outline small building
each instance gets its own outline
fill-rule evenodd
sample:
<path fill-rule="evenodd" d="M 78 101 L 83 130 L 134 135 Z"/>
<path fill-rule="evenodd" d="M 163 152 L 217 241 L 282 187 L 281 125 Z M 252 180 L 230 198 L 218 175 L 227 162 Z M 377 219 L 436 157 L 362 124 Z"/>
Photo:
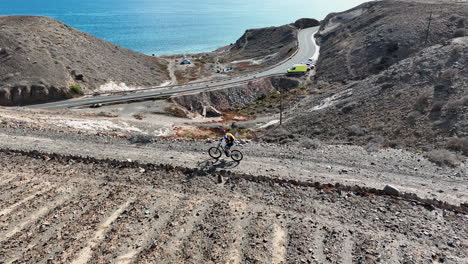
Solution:
<path fill-rule="evenodd" d="M 186 57 L 184 57 L 180 64 L 183 65 L 188 64 L 192 64 L 192 62 Z"/>

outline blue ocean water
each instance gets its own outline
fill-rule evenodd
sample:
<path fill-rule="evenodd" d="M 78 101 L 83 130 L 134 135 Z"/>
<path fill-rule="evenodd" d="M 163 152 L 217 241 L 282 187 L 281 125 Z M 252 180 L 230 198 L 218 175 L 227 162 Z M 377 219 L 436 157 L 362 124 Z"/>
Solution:
<path fill-rule="evenodd" d="M 298 18 L 307 17 L 322 19 L 330 12 L 343 11 L 364 2 L 360 0 L 237 0 L 233 1 L 211 0 L 0 0 L 0 15 L 42 15 L 52 17 L 78 29 L 130 49 L 147 54 L 161 55 L 165 54 L 188 53 L 211 51 L 234 42 L 243 34 L 246 29 L 281 25 L 293 22 Z"/>

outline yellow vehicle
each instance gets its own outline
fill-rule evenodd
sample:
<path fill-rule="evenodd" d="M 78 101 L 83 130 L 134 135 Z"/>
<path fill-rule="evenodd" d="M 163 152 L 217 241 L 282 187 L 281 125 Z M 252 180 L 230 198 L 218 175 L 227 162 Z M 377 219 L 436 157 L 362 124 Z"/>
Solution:
<path fill-rule="evenodd" d="M 287 71 L 288 74 L 303 74 L 308 73 L 306 72 L 310 70 L 306 64 L 298 64 L 294 65 L 289 69 Z"/>

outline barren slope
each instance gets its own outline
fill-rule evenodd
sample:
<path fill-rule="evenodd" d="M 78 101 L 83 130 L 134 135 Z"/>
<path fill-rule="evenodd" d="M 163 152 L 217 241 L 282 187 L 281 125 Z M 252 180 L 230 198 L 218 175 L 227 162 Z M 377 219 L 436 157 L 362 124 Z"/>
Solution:
<path fill-rule="evenodd" d="M 21 105 L 70 98 L 72 94 L 68 87 L 73 84 L 79 84 L 87 91 L 97 90 L 101 85 L 123 83 L 128 86 L 141 86 L 158 85 L 169 78 L 165 66 L 160 59 L 144 55 L 118 46 L 72 28 L 56 20 L 46 17 L 24 16 L 0 16 L 0 59 L 1 63 L 0 72 L 0 105 Z"/>
<path fill-rule="evenodd" d="M 322 22 L 318 37 L 321 47 L 321 55 L 318 62 L 317 75 L 321 80 L 332 81 L 346 81 L 354 79 L 361 79 L 384 70 L 398 61 L 412 56 L 419 51 L 429 46 L 443 43 L 452 38 L 466 35 L 468 24 L 468 4 L 455 4 L 451 1 L 441 1 L 437 4 L 407 1 L 373 1 L 344 12 L 331 14 Z M 432 11 L 432 17 L 429 34 L 427 36 L 428 20 Z"/>
<path fill-rule="evenodd" d="M 466 215 L 434 208 L 425 208 L 415 203 L 397 199 L 328 189 L 320 190 L 292 185 L 261 182 L 256 183 L 240 179 L 230 179 L 222 184 L 216 184 L 214 175 L 196 175 L 187 170 L 177 170 L 162 166 L 143 166 L 133 163 L 126 163 L 55 158 L 33 154 L 34 158 L 11 153 L 1 152 L 0 157 L 0 259 L 6 263 L 184 263 L 423 263 L 431 262 L 462 263 L 467 261 L 468 247 Z"/>
<path fill-rule="evenodd" d="M 468 103 L 468 94 L 466 88 L 468 81 L 468 72 L 465 66 L 468 62 L 468 37 L 451 40 L 444 45 L 436 45 L 426 49 L 378 74 L 361 81 L 353 82 L 347 85 L 341 85 L 322 87 L 320 93 L 303 102 L 304 106 L 292 116 L 287 126 L 298 133 L 329 140 L 362 144 L 367 144 L 372 136 L 382 136 L 386 142 L 380 142 L 389 146 L 408 146 L 414 148 L 432 148 L 451 147 L 449 141 L 455 137 L 462 139 L 468 137 L 467 109 Z M 468 154 L 467 146 L 460 145 L 458 150 L 464 150 Z"/>

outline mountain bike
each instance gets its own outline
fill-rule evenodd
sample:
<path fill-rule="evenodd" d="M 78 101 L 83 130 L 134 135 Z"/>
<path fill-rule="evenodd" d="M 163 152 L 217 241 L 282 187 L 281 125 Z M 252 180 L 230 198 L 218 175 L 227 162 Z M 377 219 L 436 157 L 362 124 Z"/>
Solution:
<path fill-rule="evenodd" d="M 225 149 L 221 142 L 215 147 L 211 147 L 208 151 L 209 155 L 213 158 L 215 159 L 219 159 L 222 155 L 225 150 Z M 239 162 L 243 159 L 243 155 L 241 151 L 237 150 L 231 150 L 230 152 L 230 156 L 234 161 Z"/>

